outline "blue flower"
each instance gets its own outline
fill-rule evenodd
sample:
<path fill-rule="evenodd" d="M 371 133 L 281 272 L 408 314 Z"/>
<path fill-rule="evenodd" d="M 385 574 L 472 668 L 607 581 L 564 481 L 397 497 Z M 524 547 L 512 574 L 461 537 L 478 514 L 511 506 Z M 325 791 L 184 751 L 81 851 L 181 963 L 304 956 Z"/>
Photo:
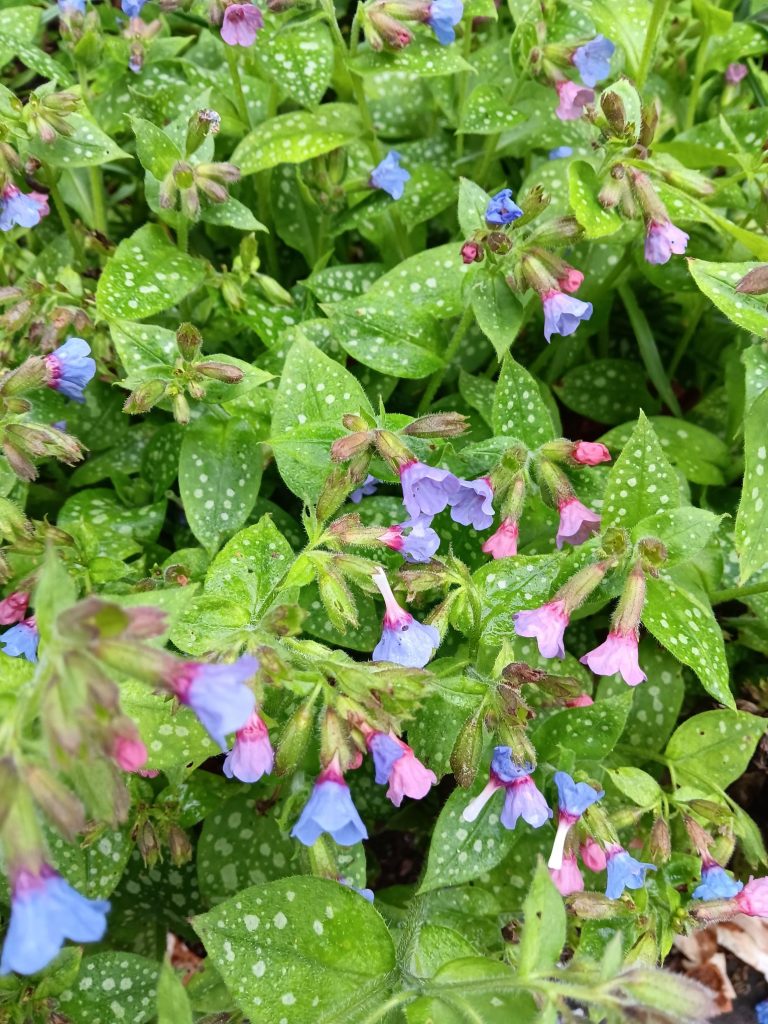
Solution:
<path fill-rule="evenodd" d="M 129 17 L 134 18 L 140 16 L 142 10 L 147 0 L 121 0 L 121 7 L 123 12 Z"/>
<path fill-rule="evenodd" d="M 634 890 L 642 888 L 645 882 L 645 875 L 648 870 L 656 870 L 654 865 L 638 861 L 618 844 L 613 844 L 606 849 L 607 869 L 607 879 L 606 896 L 610 899 L 619 899 L 625 888 Z"/>
<path fill-rule="evenodd" d="M 559 771 L 553 776 L 558 792 L 558 800 L 560 813 L 573 819 L 580 817 L 588 807 L 600 800 L 604 795 L 604 791 L 598 791 L 586 783 L 575 783 L 572 777 L 567 773 Z"/>
<path fill-rule="evenodd" d="M 291 832 L 293 836 L 306 846 L 312 846 L 323 832 L 328 833 L 338 844 L 346 846 L 352 845 L 368 837 L 367 831 L 354 805 L 349 789 L 336 765 L 335 759 L 318 777 L 311 794 Z"/>
<path fill-rule="evenodd" d="M 573 147 L 565 145 L 554 148 L 548 152 L 548 159 L 552 160 L 559 159 L 564 159 L 573 155 Z"/>
<path fill-rule="evenodd" d="M 461 487 L 451 506 L 451 518 L 454 522 L 467 526 L 471 526 L 477 530 L 485 530 L 493 523 L 494 513 L 492 502 L 493 498 L 493 488 L 487 477 L 472 481 L 460 480 Z"/>
<path fill-rule="evenodd" d="M 82 14 L 85 13 L 85 0 L 57 0 L 58 7 L 60 15 L 66 16 L 76 13 Z"/>
<path fill-rule="evenodd" d="M 454 42 L 455 38 L 454 26 L 460 22 L 463 16 L 463 0 L 434 0 L 429 9 L 429 14 L 426 20 L 428 25 L 432 28 L 438 41 L 443 45 L 448 45 Z"/>
<path fill-rule="evenodd" d="M 370 496 L 376 493 L 379 480 L 373 476 L 369 474 L 361 485 L 349 494 L 349 500 L 356 504 L 361 502 L 364 496 Z"/>
<path fill-rule="evenodd" d="M 509 783 L 530 775 L 535 768 L 529 761 L 520 765 L 513 761 L 511 747 L 500 745 L 494 748 L 491 764 L 491 774 L 496 776 L 501 783 Z"/>
<path fill-rule="evenodd" d="M 24 193 L 14 185 L 8 184 L 0 193 L 0 230 L 7 232 L 16 226 L 24 228 L 33 228 L 39 223 L 43 214 L 41 205 L 34 195 Z"/>
<path fill-rule="evenodd" d="M 441 538 L 431 526 L 432 519 L 428 516 L 418 516 L 402 523 L 388 527 L 378 539 L 393 550 L 400 552 L 407 561 L 417 563 L 429 562 L 439 547 Z"/>
<path fill-rule="evenodd" d="M 552 815 L 552 811 L 548 806 L 544 797 L 530 777 L 525 776 L 505 785 L 505 802 L 500 818 L 502 825 L 508 829 L 514 829 L 520 817 L 534 828 L 540 828 Z"/>
<path fill-rule="evenodd" d="M 375 783 L 382 785 L 389 782 L 390 775 L 394 764 L 404 756 L 405 750 L 398 742 L 386 733 L 376 732 L 368 739 L 367 744 L 373 758 L 375 771 Z"/>
<path fill-rule="evenodd" d="M 487 224 L 499 226 L 509 224 L 523 215 L 523 210 L 513 201 L 511 189 L 505 188 L 500 191 L 491 198 L 486 206 L 485 219 Z"/>
<path fill-rule="evenodd" d="M 401 157 L 396 151 L 390 150 L 384 158 L 370 174 L 369 179 L 370 186 L 385 191 L 395 200 L 400 199 L 403 195 L 405 183 L 411 178 L 410 173 L 399 165 Z"/>
<path fill-rule="evenodd" d="M 383 570 L 379 570 L 371 577 L 385 600 L 385 610 L 381 639 L 374 649 L 371 656 L 373 661 L 388 661 L 407 667 L 424 668 L 441 641 L 439 631 L 434 627 L 420 623 L 397 603 Z"/>
<path fill-rule="evenodd" d="M 56 350 L 45 358 L 50 377 L 48 386 L 60 392 L 70 399 L 80 403 L 84 401 L 83 390 L 96 373 L 96 363 L 90 354 L 91 350 L 87 342 L 77 337 L 72 337 Z"/>
<path fill-rule="evenodd" d="M 14 971 L 21 974 L 32 974 L 41 970 L 55 958 L 66 939 L 79 943 L 101 941 L 106 929 L 106 915 L 111 905 L 105 901 L 87 899 L 70 886 L 55 870 L 44 864 L 37 872 L 22 869 L 13 878 L 10 922 L 0 962 L 0 975 Z"/>
<path fill-rule="evenodd" d="M 576 331 L 580 323 L 591 318 L 593 310 L 592 303 L 585 302 L 556 289 L 552 289 L 541 295 L 544 315 L 544 333 L 546 341 L 550 341 L 553 334 L 568 336 Z"/>
<path fill-rule="evenodd" d="M 412 460 L 399 467 L 399 473 L 405 507 L 412 519 L 422 516 L 432 517 L 442 511 L 457 498 L 461 487 L 461 481 L 452 473 L 443 469 L 432 467 L 416 460 Z"/>
<path fill-rule="evenodd" d="M 0 638 L 0 642 L 3 646 L 4 653 L 12 657 L 22 657 L 34 664 L 38 661 L 37 655 L 39 636 L 34 617 L 29 617 L 6 631 Z"/>
<path fill-rule="evenodd" d="M 734 879 L 718 863 L 713 862 L 703 864 L 701 872 L 702 882 L 692 893 L 692 899 L 725 899 L 730 898 L 740 892 L 744 887 L 742 883 Z"/>
<path fill-rule="evenodd" d="M 255 708 L 254 692 L 245 684 L 258 671 L 259 663 L 256 658 L 246 655 L 229 664 L 209 664 L 185 662 L 173 673 L 171 684 L 179 700 L 191 708 L 213 740 L 218 744 L 223 752 L 228 752 L 227 734 L 242 730 L 250 718 Z"/>
<path fill-rule="evenodd" d="M 615 45 L 602 35 L 598 35 L 592 40 L 575 50 L 572 57 L 572 62 L 577 68 L 584 84 L 593 88 L 600 81 L 609 76 L 611 68 L 610 59 L 615 50 Z"/>

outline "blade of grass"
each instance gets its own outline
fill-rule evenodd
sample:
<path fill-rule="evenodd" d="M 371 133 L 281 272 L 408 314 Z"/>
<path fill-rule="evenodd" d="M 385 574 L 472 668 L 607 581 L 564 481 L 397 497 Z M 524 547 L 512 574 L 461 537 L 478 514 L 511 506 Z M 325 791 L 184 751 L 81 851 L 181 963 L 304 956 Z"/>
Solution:
<path fill-rule="evenodd" d="M 654 337 L 647 319 L 637 302 L 635 295 L 627 283 L 622 283 L 617 289 L 628 314 L 638 345 L 641 357 L 649 376 L 660 396 L 675 416 L 682 417 L 682 412 L 664 368 Z"/>

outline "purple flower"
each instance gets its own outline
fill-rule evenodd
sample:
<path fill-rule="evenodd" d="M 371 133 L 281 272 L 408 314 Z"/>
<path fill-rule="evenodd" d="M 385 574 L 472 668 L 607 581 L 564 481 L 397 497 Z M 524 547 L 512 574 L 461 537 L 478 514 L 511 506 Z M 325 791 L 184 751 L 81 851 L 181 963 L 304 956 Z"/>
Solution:
<path fill-rule="evenodd" d="M 566 610 L 565 602 L 561 599 L 557 599 L 535 609 L 514 613 L 514 626 L 517 636 L 536 638 L 541 656 L 564 658 L 565 653 L 563 639 L 565 629 L 569 623 L 569 616 Z"/>
<path fill-rule="evenodd" d="M 744 888 L 743 883 L 734 879 L 716 862 L 710 859 L 702 863 L 701 873 L 702 883 L 692 892 L 692 899 L 728 899 L 734 896 Z"/>
<path fill-rule="evenodd" d="M 356 504 L 360 503 L 365 496 L 370 496 L 376 493 L 379 480 L 373 476 L 368 474 L 364 482 L 349 495 L 349 500 Z"/>
<path fill-rule="evenodd" d="M 259 663 L 255 657 L 244 655 L 232 664 L 209 664 L 190 662 L 183 662 L 173 674 L 170 682 L 180 702 L 187 705 L 194 711 L 204 728 L 225 753 L 228 749 L 227 734 L 243 729 L 248 722 L 255 708 L 255 698 L 253 692 L 245 683 L 258 671 Z"/>
<path fill-rule="evenodd" d="M 724 75 L 726 82 L 731 85 L 735 85 L 741 82 L 748 74 L 748 68 L 745 64 L 737 62 L 733 62 L 728 65 Z"/>
<path fill-rule="evenodd" d="M 565 843 L 569 830 L 589 806 L 601 799 L 604 795 L 604 791 L 597 791 L 591 786 L 585 783 L 576 783 L 570 775 L 564 772 L 557 772 L 554 777 L 558 792 L 559 815 L 557 831 L 548 863 L 549 869 L 556 870 L 562 869 Z"/>
<path fill-rule="evenodd" d="M 625 888 L 635 890 L 643 887 L 645 880 L 645 875 L 648 870 L 657 870 L 653 864 L 640 862 L 634 858 L 618 844 L 612 844 L 606 847 L 606 856 L 607 878 L 606 896 L 610 899 L 619 899 Z"/>
<path fill-rule="evenodd" d="M 13 657 L 22 657 L 35 664 L 38 659 L 37 655 L 39 640 L 39 634 L 34 616 L 31 616 L 15 625 L 0 636 L 0 642 L 6 655 Z"/>
<path fill-rule="evenodd" d="M 610 60 L 615 50 L 615 46 L 612 41 L 600 34 L 573 52 L 572 61 L 578 70 L 582 80 L 586 86 L 593 87 L 600 81 L 608 77 L 611 69 Z"/>
<path fill-rule="evenodd" d="M 557 147 L 549 151 L 548 156 L 548 160 L 565 159 L 573 155 L 573 147 L 565 145 L 563 146 Z"/>
<path fill-rule="evenodd" d="M 689 236 L 668 220 L 662 221 L 650 220 L 647 227 L 644 255 L 647 262 L 658 265 L 667 263 L 673 254 L 681 255 L 685 253 Z"/>
<path fill-rule="evenodd" d="M 306 846 L 312 846 L 323 832 L 328 833 L 338 844 L 346 846 L 352 845 L 368 837 L 367 831 L 353 803 L 350 791 L 341 771 L 338 753 L 326 768 L 318 776 L 311 794 L 291 832 L 293 836 Z"/>
<path fill-rule="evenodd" d="M 85 0 L 57 0 L 59 14 L 63 16 L 68 16 L 76 13 L 81 14 L 85 13 Z"/>
<path fill-rule="evenodd" d="M 582 115 L 584 107 L 594 101 L 595 95 L 592 89 L 581 87 L 576 83 L 569 80 L 560 80 L 555 86 L 560 101 L 555 113 L 558 118 L 565 121 L 579 119 Z"/>
<path fill-rule="evenodd" d="M 455 41 L 454 26 L 460 22 L 463 16 L 463 0 L 433 0 L 429 7 L 429 11 L 426 22 L 433 30 L 438 41 L 443 45 L 448 45 Z"/>
<path fill-rule="evenodd" d="M 619 673 L 627 685 L 636 686 L 647 679 L 639 665 L 637 632 L 633 631 L 626 632 L 612 631 L 603 643 L 580 658 L 580 662 L 588 666 L 596 675 L 607 676 Z"/>
<path fill-rule="evenodd" d="M 460 480 L 460 489 L 451 504 L 451 517 L 453 521 L 466 526 L 471 526 L 477 530 L 485 530 L 493 523 L 494 511 L 492 503 L 494 494 L 492 485 L 487 476 L 477 480 L 471 481 Z"/>
<path fill-rule="evenodd" d="M 380 570 L 373 575 L 373 580 L 384 598 L 386 610 L 383 622 L 382 637 L 372 653 L 372 661 L 388 661 L 407 667 L 423 668 L 439 645 L 440 639 L 439 631 L 435 627 L 419 623 L 412 615 L 398 605 L 384 572 Z"/>
<path fill-rule="evenodd" d="M 514 829 L 520 817 L 533 827 L 538 828 L 553 815 L 543 796 L 529 777 L 534 768 L 530 763 L 518 764 L 513 760 L 511 749 L 506 746 L 496 746 L 492 758 L 488 782 L 482 792 L 469 803 L 462 813 L 462 819 L 470 822 L 476 819 L 487 802 L 499 788 L 505 788 L 505 800 L 500 822 L 508 829 Z"/>
<path fill-rule="evenodd" d="M 576 331 L 580 323 L 591 318 L 593 310 L 592 304 L 566 294 L 556 289 L 552 289 L 541 295 L 544 315 L 544 334 L 546 341 L 550 342 L 553 334 L 568 336 Z"/>
<path fill-rule="evenodd" d="M 34 228 L 48 212 L 47 197 L 37 193 L 26 194 L 12 184 L 7 184 L 0 193 L 0 230 L 7 232 L 16 226 L 24 228 Z"/>
<path fill-rule="evenodd" d="M 505 188 L 494 195 L 489 201 L 486 208 L 485 219 L 487 224 L 499 226 L 508 224 L 522 216 L 523 212 L 517 204 L 513 201 L 512 192 L 509 188 Z"/>
<path fill-rule="evenodd" d="M 556 537 L 556 548 L 561 549 L 564 542 L 577 546 L 586 541 L 594 533 L 599 531 L 601 518 L 575 498 L 568 498 L 559 505 L 560 520 Z"/>
<path fill-rule="evenodd" d="M 260 716 L 254 711 L 243 728 L 237 731 L 234 745 L 227 755 L 223 767 L 224 774 L 229 778 L 236 778 L 242 782 L 253 783 L 259 780 L 262 776 L 271 772 L 274 764 L 274 753 L 271 745 L 267 728 Z"/>
<path fill-rule="evenodd" d="M 374 762 L 375 778 L 376 783 L 381 785 L 388 783 L 393 765 L 403 756 L 404 751 L 396 738 L 382 732 L 373 732 L 365 739 Z"/>
<path fill-rule="evenodd" d="M 415 460 L 405 464 L 399 468 L 400 479 L 403 495 L 403 502 L 412 520 L 420 516 L 433 516 L 442 511 L 455 500 L 461 487 L 461 481 L 449 471 L 429 466 Z"/>
<path fill-rule="evenodd" d="M 90 354 L 91 350 L 89 344 L 81 338 L 71 337 L 54 352 L 45 357 L 49 375 L 48 386 L 80 404 L 84 401 L 83 390 L 96 373 L 96 363 Z"/>
<path fill-rule="evenodd" d="M 390 195 L 392 199 L 397 200 L 401 198 L 404 192 L 404 186 L 411 176 L 409 172 L 400 166 L 401 155 L 394 150 L 390 150 L 379 164 L 371 172 L 369 178 L 370 187 L 383 190 Z"/>
<path fill-rule="evenodd" d="M 404 795 L 414 799 L 422 799 L 437 780 L 435 774 L 424 766 L 415 756 L 412 748 L 394 735 L 389 735 L 379 732 L 371 732 L 365 739 L 374 759 L 375 771 L 375 781 L 379 784 L 389 783 L 387 796 L 397 808 L 401 806 Z"/>
<path fill-rule="evenodd" d="M 139 17 L 144 6 L 147 0 L 121 0 L 121 9 L 128 17 L 132 18 Z"/>
<path fill-rule="evenodd" d="M 258 33 L 263 27 L 264 23 L 262 13 L 258 7 L 250 3 L 235 3 L 229 5 L 225 10 L 221 30 L 221 36 L 224 42 L 231 46 L 250 47 L 254 42 Z"/>
<path fill-rule="evenodd" d="M 27 975 L 41 970 L 56 957 L 67 938 L 77 943 L 100 941 L 103 937 L 106 929 L 106 915 L 110 908 L 108 901 L 89 900 L 76 891 L 49 865 L 43 864 L 37 871 L 22 869 L 14 874 L 12 881 L 11 916 L 0 962 L 0 975 L 13 971 Z"/>
<path fill-rule="evenodd" d="M 420 516 L 388 528 L 378 539 L 392 549 L 400 552 L 407 561 L 416 563 L 429 562 L 439 547 L 441 538 L 431 526 L 431 517 Z"/>

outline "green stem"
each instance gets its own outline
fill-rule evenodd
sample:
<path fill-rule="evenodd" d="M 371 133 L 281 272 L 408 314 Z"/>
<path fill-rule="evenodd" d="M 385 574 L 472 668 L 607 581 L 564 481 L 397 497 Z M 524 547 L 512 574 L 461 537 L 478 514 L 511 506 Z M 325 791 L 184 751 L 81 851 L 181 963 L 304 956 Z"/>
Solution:
<path fill-rule="evenodd" d="M 176 238 L 177 246 L 181 252 L 187 253 L 188 249 L 188 236 L 189 226 L 187 220 L 182 218 L 179 222 L 176 232 Z"/>
<path fill-rule="evenodd" d="M 363 1024 L 375 1024 L 385 1018 L 390 1011 L 416 998 L 418 994 L 416 991 L 402 991 L 395 994 L 377 1008 L 360 1023 Z"/>
<path fill-rule="evenodd" d="M 675 416 L 682 417 L 682 412 L 667 375 L 651 328 L 646 317 L 629 285 L 626 283 L 618 285 L 617 290 L 626 310 L 636 338 L 640 354 L 649 376 L 660 396 Z"/>
<path fill-rule="evenodd" d="M 235 102 L 239 117 L 250 131 L 251 125 L 250 116 L 242 84 L 237 56 L 234 47 L 226 46 L 225 51 L 235 95 Z"/>
<path fill-rule="evenodd" d="M 434 372 L 430 377 L 428 383 L 418 407 L 418 414 L 424 414 L 430 406 L 453 359 L 457 353 L 460 345 L 473 320 L 473 312 L 471 306 L 467 306 L 457 326 L 445 352 L 444 360 L 446 365 L 441 369 Z"/>
<path fill-rule="evenodd" d="M 672 380 L 680 362 L 685 354 L 686 350 L 696 331 L 702 316 L 709 305 L 708 301 L 701 295 L 694 309 L 687 327 L 685 331 L 679 340 L 668 369 L 668 378 Z"/>
<path fill-rule="evenodd" d="M 654 0 L 645 38 L 636 80 L 637 91 L 642 91 L 648 75 L 654 53 L 659 32 L 668 8 L 669 0 Z"/>
<path fill-rule="evenodd" d="M 103 176 L 101 168 L 93 165 L 89 170 L 89 176 L 92 204 L 92 222 L 95 230 L 106 236 L 108 231 Z"/>
<path fill-rule="evenodd" d="M 689 95 L 685 123 L 685 129 L 689 129 L 694 125 L 700 89 L 705 71 L 708 45 L 710 38 L 710 32 L 704 29 L 697 53 L 692 87 Z"/>
<path fill-rule="evenodd" d="M 57 184 L 51 183 L 49 186 L 50 195 L 53 201 L 73 250 L 76 263 L 81 266 L 84 262 L 84 251 L 81 238 L 78 234 L 71 218 L 67 210 Z"/>
<path fill-rule="evenodd" d="M 768 581 L 764 581 L 746 586 L 727 588 L 714 592 L 711 596 L 711 603 L 715 605 L 724 603 L 735 600 L 742 600 L 747 597 L 768 593 Z"/>

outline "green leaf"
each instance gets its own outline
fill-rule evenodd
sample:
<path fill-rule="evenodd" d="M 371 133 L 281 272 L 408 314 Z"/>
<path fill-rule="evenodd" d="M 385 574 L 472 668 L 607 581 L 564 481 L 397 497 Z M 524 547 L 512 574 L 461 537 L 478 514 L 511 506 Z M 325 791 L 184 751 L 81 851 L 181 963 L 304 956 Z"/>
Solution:
<path fill-rule="evenodd" d="M 621 227 L 621 220 L 615 212 L 604 208 L 599 202 L 597 197 L 600 187 L 597 175 L 592 166 L 586 160 L 571 160 L 568 167 L 568 183 L 569 201 L 574 214 L 584 229 L 587 238 L 598 238 L 613 234 Z"/>
<path fill-rule="evenodd" d="M 678 784 L 689 785 L 699 789 L 713 786 L 724 789 L 741 776 L 746 770 L 756 746 L 765 730 L 765 721 L 748 713 L 732 710 L 715 710 L 704 712 L 686 720 L 676 730 L 670 739 L 664 754 L 674 772 Z"/>
<path fill-rule="evenodd" d="M 459 245 L 452 243 L 425 250 L 403 261 L 376 281 L 367 292 L 366 300 L 372 302 L 390 302 L 392 308 L 405 310 L 416 309 L 439 318 L 446 318 L 459 315 L 465 310 L 461 290 L 463 278 L 470 268 L 462 262 Z"/>
<path fill-rule="evenodd" d="M 597 701 L 588 707 L 567 708 L 553 713 L 538 721 L 532 730 L 530 737 L 540 761 L 547 760 L 557 763 L 561 747 L 574 753 L 577 757 L 597 761 L 605 757 L 615 746 L 623 732 L 632 703 L 632 692 L 628 688 L 622 694 Z"/>
<path fill-rule="evenodd" d="M 308 502 L 316 501 L 331 465 L 329 451 L 331 442 L 345 433 L 340 421 L 345 413 L 363 413 L 373 417 L 373 411 L 359 382 L 338 363 L 326 356 L 307 340 L 301 338 L 294 343 L 289 351 L 278 391 L 272 423 L 272 436 L 270 440 L 282 478 L 294 493 Z"/>
<path fill-rule="evenodd" d="M 667 459 L 651 424 L 641 411 L 636 428 L 624 446 L 621 454 L 611 469 L 606 488 L 602 513 L 603 528 L 613 525 L 629 528 L 659 511 L 667 511 L 677 508 L 680 503 L 680 489 L 677 475 Z"/>
<path fill-rule="evenodd" d="M 17 36 L 13 30 L 7 30 L 4 24 L 0 30 L 0 54 L 13 54 L 25 65 L 43 78 L 56 82 L 63 86 L 69 85 L 71 80 L 69 75 L 63 66 L 46 52 L 35 46 L 23 41 Z M 61 140 L 60 136 L 52 145 L 57 145 Z M 2 64 L 8 63 L 4 58 Z M 8 10 L 15 11 L 16 7 Z"/>
<path fill-rule="evenodd" d="M 258 496 L 262 469 L 261 450 L 254 429 L 246 419 L 219 419 L 212 416 L 202 416 L 187 427 L 182 441 L 179 465 L 179 485 L 185 512 L 194 536 L 212 553 L 218 549 L 223 539 L 239 529 L 247 519 Z"/>
<path fill-rule="evenodd" d="M 166 132 L 140 117 L 133 117 L 131 122 L 136 138 L 138 156 L 142 166 L 152 174 L 157 180 L 162 181 L 176 162 L 182 160 L 182 153 Z"/>
<path fill-rule="evenodd" d="M 526 116 L 520 112 L 512 110 L 500 89 L 491 84 L 479 84 L 472 90 L 463 109 L 459 133 L 487 135 L 503 131 L 524 120 Z"/>
<path fill-rule="evenodd" d="M 293 552 L 291 546 L 274 524 L 270 515 L 264 515 L 257 524 L 242 530 L 233 537 L 216 556 L 209 568 L 205 583 L 206 594 L 220 595 L 238 602 L 250 609 L 254 622 L 266 612 L 274 597 L 274 588 L 284 576 L 293 561 Z"/>
<path fill-rule="evenodd" d="M 717 529 L 722 518 L 707 510 L 687 506 L 667 511 L 663 511 L 641 520 L 631 531 L 633 540 L 638 541 L 645 537 L 657 538 L 663 542 L 667 551 L 667 558 L 665 565 L 670 566 L 678 562 L 689 560 L 705 547 Z"/>
<path fill-rule="evenodd" d="M 541 393 L 539 382 L 508 354 L 504 359 L 496 391 L 493 410 L 494 434 L 518 438 L 533 450 L 555 437 L 551 415 Z"/>
<path fill-rule="evenodd" d="M 486 228 L 485 214 L 490 197 L 488 193 L 470 179 L 462 177 L 459 184 L 458 217 L 461 231 L 469 240 L 475 232 Z"/>
<path fill-rule="evenodd" d="M 647 387 L 645 370 L 637 363 L 622 359 L 593 360 L 567 371 L 553 389 L 562 403 L 575 412 L 601 423 L 612 424 L 624 423 L 628 419 L 636 419 L 640 407 L 647 412 L 658 411 L 659 403 L 651 395 Z"/>
<path fill-rule="evenodd" d="M 639 806 L 648 809 L 658 805 L 662 795 L 660 786 L 653 777 L 638 768 L 632 767 L 621 767 L 616 769 L 609 769 L 608 773 L 613 783 L 622 794 Z"/>
<path fill-rule="evenodd" d="M 334 308 L 331 314 L 332 329 L 339 343 L 355 360 L 381 373 L 408 379 L 420 379 L 442 368 L 445 364 L 436 351 L 438 336 L 435 321 L 427 315 L 415 313 L 405 319 L 399 314 L 378 304 L 368 304 L 366 300 L 354 299 Z"/>
<path fill-rule="evenodd" d="M 734 707 L 734 699 L 729 688 L 729 676 L 722 633 L 708 602 L 679 586 L 670 577 L 662 576 L 657 579 L 647 578 L 647 595 L 642 620 L 649 632 L 681 662 L 694 670 L 704 687 L 716 700 L 729 707 Z"/>
<path fill-rule="evenodd" d="M 201 284 L 206 272 L 203 263 L 195 258 L 179 251 L 168 240 L 162 229 L 156 225 L 145 225 L 128 238 L 122 241 L 107 262 L 98 283 L 96 294 L 98 313 L 108 319 L 135 320 L 169 309 Z"/>
<path fill-rule="evenodd" d="M 507 964 L 484 957 L 466 957 L 454 960 L 440 968 L 429 987 L 438 994 L 433 998 L 423 997 L 406 1007 L 407 1024 L 503 1024 L 513 1021 L 517 1024 L 543 1024 L 539 1009 L 528 992 L 509 992 L 509 983 L 515 977 Z"/>
<path fill-rule="evenodd" d="M 720 263 L 688 258 L 687 263 L 691 274 L 699 288 L 733 323 L 752 334 L 764 339 L 768 337 L 768 308 L 764 297 L 740 293 L 735 290 L 735 286 L 748 272 L 761 264 L 753 262 L 737 263 Z"/>
<path fill-rule="evenodd" d="M 361 131 L 360 115 L 356 106 L 342 103 L 323 104 L 316 112 L 296 111 L 271 118 L 259 125 L 240 142 L 231 157 L 231 161 L 238 166 L 244 176 L 268 169 L 282 163 L 301 163 L 343 146 L 357 138 Z"/>
<path fill-rule="evenodd" d="M 651 8 L 646 0 L 626 0 L 619 7 L 610 0 L 573 0 L 575 9 L 585 13 L 598 31 L 620 44 L 624 50 L 631 75 L 635 75 L 639 67 L 643 44 L 646 37 Z"/>
<path fill-rule="evenodd" d="M 290 97 L 303 106 L 312 107 L 319 103 L 329 86 L 333 67 L 333 44 L 328 26 L 320 22 L 301 21 L 297 24 L 285 23 L 273 34 L 263 31 L 259 34 L 259 44 L 256 51 L 261 67 L 268 77 L 274 80 Z"/>
<path fill-rule="evenodd" d="M 64 503 L 59 513 L 57 524 L 78 538 L 82 547 L 89 558 L 102 557 L 106 558 L 123 559 L 142 551 L 142 545 L 156 540 L 165 519 L 166 500 L 138 508 L 125 506 L 113 491 L 106 488 L 90 488 L 71 495 Z"/>
<path fill-rule="evenodd" d="M 480 274 L 475 278 L 472 291 L 472 308 L 479 325 L 494 346 L 499 361 L 505 356 L 516 339 L 523 322 L 523 307 L 520 300 L 513 294 L 502 275 Z"/>
<path fill-rule="evenodd" d="M 689 480 L 695 483 L 721 485 L 726 482 L 726 473 L 733 474 L 733 461 L 729 447 L 718 437 L 702 427 L 685 420 L 663 416 L 652 416 L 649 422 L 667 458 Z M 600 439 L 611 449 L 627 446 L 633 424 L 625 424 L 610 431 Z"/>
<path fill-rule="evenodd" d="M 206 205 L 201 212 L 201 220 L 208 224 L 231 227 L 244 231 L 267 231 L 266 226 L 256 218 L 251 210 L 247 206 L 230 196 L 224 203 Z"/>
<path fill-rule="evenodd" d="M 174 714 L 169 700 L 151 693 L 144 684 L 129 681 L 121 683 L 121 705 L 125 713 L 135 721 L 142 739 L 148 750 L 147 768 L 161 770 L 175 768 L 192 762 L 198 764 L 219 752 L 218 747 L 212 742 L 192 711 L 188 708 L 180 706 Z"/>
<path fill-rule="evenodd" d="M 192 920 L 209 955 L 224 978 L 239 1008 L 251 1019 L 284 1020 L 286 1024 L 316 1024 L 321 1020 L 354 1020 L 362 1018 L 362 1009 L 374 999 L 379 1004 L 385 1000 L 385 975 L 395 967 L 395 950 L 386 925 L 376 909 L 356 892 L 332 880 L 294 876 L 242 891 L 229 901 Z"/>
<path fill-rule="evenodd" d="M 744 437 L 745 467 L 742 494 L 736 519 L 736 544 L 740 560 L 740 580 L 743 584 L 755 573 L 764 568 L 768 562 L 768 474 L 766 470 L 766 425 L 768 421 L 768 389 L 756 399 L 748 410 L 744 422 Z"/>
<path fill-rule="evenodd" d="M 67 123 L 72 130 L 72 134 L 65 136 L 58 135 L 51 144 L 36 140 L 30 144 L 30 152 L 52 166 L 67 169 L 101 165 L 114 160 L 131 159 L 130 155 L 123 150 L 96 124 L 80 114 L 75 113 L 67 116 Z"/>
<path fill-rule="evenodd" d="M 171 368 L 178 355 L 175 332 L 152 324 L 133 323 L 125 320 L 113 320 L 110 324 L 110 331 L 115 348 L 128 377 L 142 378 L 146 376 L 145 371 L 158 366 Z"/>
<path fill-rule="evenodd" d="M 350 62 L 350 67 L 357 73 L 362 75 L 396 71 L 427 78 L 471 72 L 472 68 L 461 55 L 459 46 L 443 46 L 433 39 L 426 37 L 418 37 L 404 49 L 376 52 L 370 49 L 360 54 Z"/>
<path fill-rule="evenodd" d="M 522 555 L 497 561 L 484 565 L 473 574 L 473 579 L 483 595 L 483 642 L 491 645 L 498 644 L 510 636 L 511 616 L 514 612 L 539 606 L 551 597 L 555 582 L 562 569 L 562 556 L 558 554 L 528 556 Z"/>
<path fill-rule="evenodd" d="M 652 329 L 632 290 L 627 283 L 617 285 L 617 290 L 627 311 L 637 342 L 640 355 L 650 378 L 659 394 L 671 410 L 678 416 L 682 415 L 679 403 L 669 380 L 658 349 Z"/>
<path fill-rule="evenodd" d="M 178 975 L 167 958 L 162 967 L 158 982 L 157 995 L 157 1024 L 193 1024 L 193 1018 L 192 1007 L 187 992 Z"/>
<path fill-rule="evenodd" d="M 144 1024 L 155 1017 L 156 995 L 160 966 L 145 957 L 123 952 L 104 952 L 84 958 L 77 983 L 59 995 L 60 1009 L 73 1024 L 114 1024 L 118 1020 L 127 1024 Z"/>
<path fill-rule="evenodd" d="M 566 938 L 566 916 L 563 901 L 550 876 L 544 861 L 540 857 L 531 886 L 523 907 L 524 925 L 518 952 L 517 969 L 522 978 L 552 971 L 560 958 Z"/>

